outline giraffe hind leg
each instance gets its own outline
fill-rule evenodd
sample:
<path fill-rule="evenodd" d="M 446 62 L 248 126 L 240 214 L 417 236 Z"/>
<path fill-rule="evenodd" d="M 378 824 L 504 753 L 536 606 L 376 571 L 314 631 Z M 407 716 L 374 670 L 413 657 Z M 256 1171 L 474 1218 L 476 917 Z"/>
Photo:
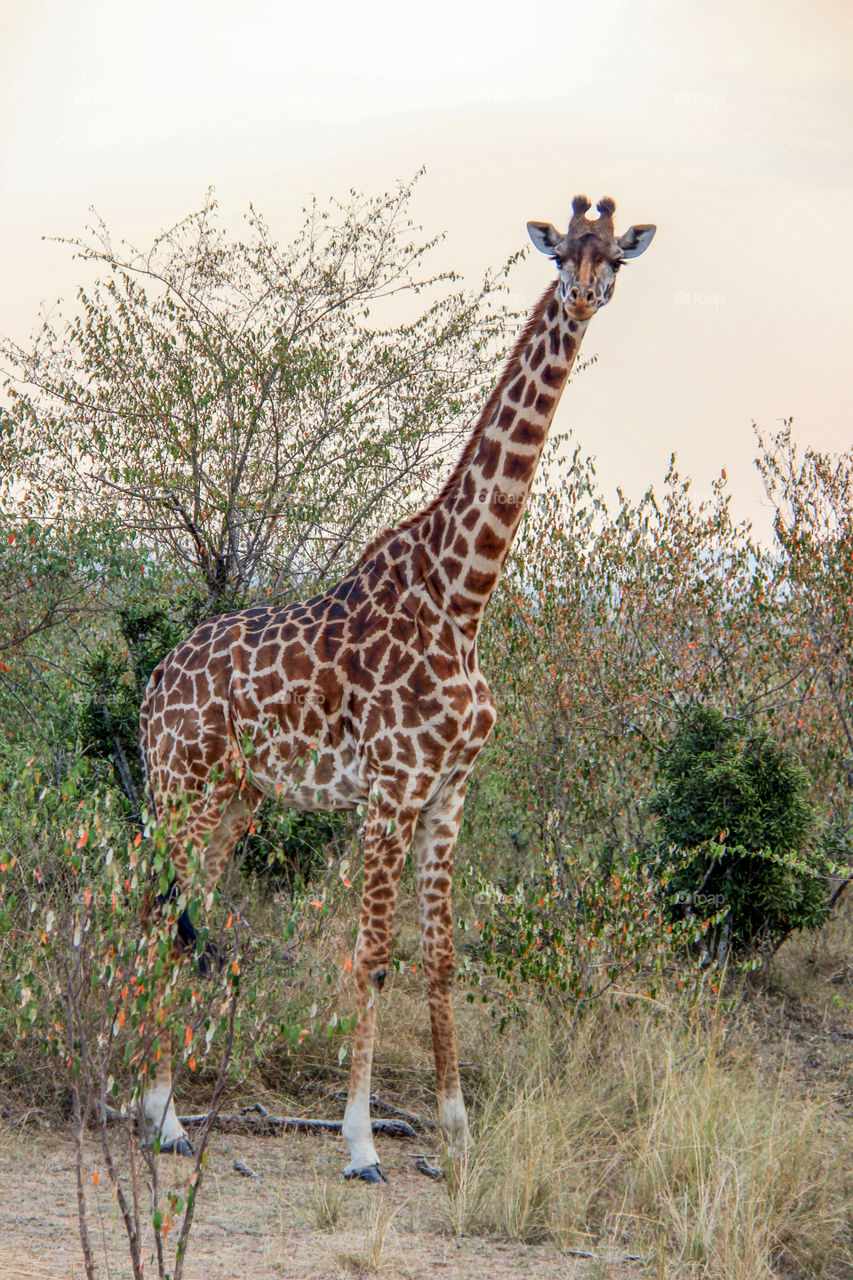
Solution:
<path fill-rule="evenodd" d="M 189 846 L 197 844 L 204 847 L 203 870 L 206 891 L 211 893 L 237 840 L 247 828 L 260 797 L 256 792 L 236 792 L 231 788 L 215 791 L 195 804 L 175 837 L 172 857 L 177 873 L 176 887 L 187 877 Z M 146 1066 L 141 1109 L 141 1116 L 148 1143 L 159 1141 L 159 1151 L 191 1156 L 192 1145 L 178 1117 L 175 1106 L 171 1064 L 171 1035 L 164 1008 L 164 999 L 168 976 L 165 972 L 156 984 L 151 1014 L 154 1025 L 160 1024 L 158 1055 L 153 1063 Z M 148 969 L 153 969 L 156 952 L 156 938 L 149 946 Z M 173 964 L 178 958 L 177 945 L 173 953 Z M 191 921 L 187 919 L 190 930 L 195 934 Z M 166 898 L 174 894 L 174 889 L 169 889 Z M 148 1070 L 152 1064 L 153 1079 Z M 178 920 L 178 934 L 182 930 Z"/>

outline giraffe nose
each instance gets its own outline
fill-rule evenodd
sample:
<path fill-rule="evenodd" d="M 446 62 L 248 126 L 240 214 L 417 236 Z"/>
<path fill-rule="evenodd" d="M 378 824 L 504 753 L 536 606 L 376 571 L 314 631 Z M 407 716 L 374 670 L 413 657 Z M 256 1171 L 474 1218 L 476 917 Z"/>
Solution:
<path fill-rule="evenodd" d="M 584 291 L 576 286 L 572 286 L 569 293 L 569 300 L 572 305 L 576 305 L 582 302 L 588 305 L 592 305 L 595 301 L 595 294 L 593 289 L 589 288 Z"/>

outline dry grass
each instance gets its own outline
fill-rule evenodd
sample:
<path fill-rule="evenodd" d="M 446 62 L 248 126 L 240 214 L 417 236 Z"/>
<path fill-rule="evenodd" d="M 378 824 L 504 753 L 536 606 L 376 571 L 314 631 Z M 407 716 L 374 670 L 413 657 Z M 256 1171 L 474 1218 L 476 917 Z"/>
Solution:
<path fill-rule="evenodd" d="M 445 1154 L 444 1161 L 448 1193 L 448 1224 L 457 1236 L 480 1233 L 528 1243 L 540 1243 L 549 1239 L 561 1244 L 575 1238 L 565 1219 L 565 1194 L 571 1180 L 571 1155 L 563 1128 L 561 1114 L 554 1114 L 555 1095 L 543 1079 L 522 1081 L 515 1089 L 505 1079 L 487 1099 L 477 1119 L 477 1140 L 460 1163 Z"/>
<path fill-rule="evenodd" d="M 457 1234 L 473 1232 L 531 1243 L 545 1240 L 604 1256 L 642 1255 L 652 1275 L 730 1280 L 767 1280 L 778 1275 L 845 1276 L 853 1270 L 853 1164 L 846 1121 L 797 1087 L 787 1062 L 762 1063 L 761 1045 L 745 1034 L 733 1044 L 714 1026 L 602 1009 L 560 1053 L 554 1039 L 533 1026 L 526 1074 L 522 1069 L 523 1054 L 491 1084 L 481 1100 L 476 1143 L 465 1162 L 448 1177 L 447 1227 Z"/>
<path fill-rule="evenodd" d="M 340 1178 L 334 1179 L 320 1175 L 315 1166 L 313 1190 L 310 1203 L 311 1216 L 315 1226 L 320 1230 L 333 1231 L 339 1226 L 344 1204 L 345 1185 Z"/>
<path fill-rule="evenodd" d="M 647 1088 L 647 1104 L 637 1116 L 643 1120 L 620 1139 L 630 1162 L 625 1168 L 625 1226 L 635 1238 L 638 1229 L 658 1254 L 661 1274 L 670 1274 L 673 1262 L 684 1269 L 699 1263 L 704 1274 L 738 1280 L 763 1280 L 783 1265 L 813 1276 L 824 1274 L 831 1257 L 838 1268 L 853 1261 L 851 1230 L 851 1186 L 843 1166 L 843 1136 L 820 1106 L 793 1092 L 783 1063 L 775 1073 L 754 1066 L 744 1047 L 726 1062 L 713 1042 L 697 1057 L 679 1065 L 671 1040 L 653 1062 L 644 1045 L 630 1065 L 639 1085 Z"/>
<path fill-rule="evenodd" d="M 379 1274 L 390 1265 L 386 1248 L 393 1221 L 399 1211 L 392 1208 L 384 1197 L 378 1196 L 373 1199 L 369 1207 L 367 1225 L 359 1248 L 340 1252 L 337 1256 L 338 1263 L 351 1273 L 361 1276 L 370 1276 Z"/>
<path fill-rule="evenodd" d="M 796 934 L 787 941 L 774 958 L 767 975 L 768 984 L 794 998 L 806 1002 L 815 1013 L 845 1017 L 853 1014 L 853 889 L 849 889 L 836 906 L 834 916 L 828 925 L 814 934 Z"/>

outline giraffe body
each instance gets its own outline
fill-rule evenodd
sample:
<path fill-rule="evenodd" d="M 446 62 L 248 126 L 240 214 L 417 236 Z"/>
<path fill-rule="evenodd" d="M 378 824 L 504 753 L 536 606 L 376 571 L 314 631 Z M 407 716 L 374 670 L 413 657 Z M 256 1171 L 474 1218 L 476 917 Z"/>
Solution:
<path fill-rule="evenodd" d="M 476 648 L 449 624 L 435 630 L 440 615 L 420 582 L 402 591 L 389 587 L 386 557 L 381 552 L 331 590 L 303 604 L 239 611 L 205 622 L 158 667 L 147 690 L 142 724 L 148 778 L 153 795 L 192 794 L 217 770 L 239 793 L 244 777 L 252 794 L 277 796 L 285 805 L 306 810 L 349 810 L 368 802 L 372 785 L 381 780 L 400 801 L 423 807 L 453 771 L 469 768 L 496 721 L 494 702 L 478 666 Z M 204 872 L 214 881 L 222 873 L 226 852 L 217 847 L 207 849 Z M 201 665 L 218 673 L 207 683 L 204 705 L 199 705 L 197 683 L 189 672 Z M 192 724 L 192 743 L 176 735 Z M 176 848 L 178 874 L 186 869 Z"/>
<path fill-rule="evenodd" d="M 417 889 L 422 953 L 433 1040 L 440 1122 L 459 1148 L 467 1140 L 467 1121 L 460 1086 L 450 990 L 454 974 L 451 904 L 452 861 L 468 776 L 497 719 L 494 701 L 478 665 L 476 641 L 480 623 L 517 530 L 556 405 L 590 317 L 611 296 L 618 260 L 643 252 L 655 228 L 633 228 L 617 241 L 612 230 L 612 201 L 600 201 L 597 223 L 584 218 L 590 203 L 578 196 L 566 237 L 544 224 L 528 224 L 534 243 L 558 263 L 559 275 L 536 305 L 462 455 L 440 494 L 422 511 L 375 539 L 338 585 L 304 603 L 248 609 L 205 621 L 162 662 L 151 677 L 141 712 L 141 744 L 153 809 L 161 822 L 181 813 L 171 854 L 179 881 L 186 876 L 190 846 L 202 855 L 205 883 L 211 890 L 262 798 L 273 795 L 295 808 L 341 810 L 365 805 L 363 898 L 353 969 L 357 1018 L 343 1134 L 351 1153 L 346 1174 L 377 1182 L 382 1175 L 370 1132 L 369 1101 L 376 1004 L 390 958 L 391 927 L 397 887 L 405 855 L 411 847 Z M 143 1096 L 143 1116 L 164 1147 L 185 1150 L 186 1138 L 174 1113 L 168 1045 Z"/>

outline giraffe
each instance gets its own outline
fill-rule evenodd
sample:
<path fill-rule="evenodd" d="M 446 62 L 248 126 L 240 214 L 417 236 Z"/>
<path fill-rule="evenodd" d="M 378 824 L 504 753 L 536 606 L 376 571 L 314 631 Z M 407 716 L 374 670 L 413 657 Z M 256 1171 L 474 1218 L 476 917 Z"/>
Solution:
<path fill-rule="evenodd" d="M 362 901 L 352 970 L 354 1021 L 349 1085 L 342 1132 L 350 1154 L 344 1177 L 373 1182 L 386 1180 L 372 1139 L 369 1098 L 378 999 L 390 960 L 392 917 L 404 858 L 411 848 L 416 884 L 422 959 L 433 1044 L 439 1124 L 457 1153 L 465 1149 L 469 1128 L 461 1089 L 451 995 L 454 972 L 451 902 L 452 861 L 468 778 L 497 718 L 495 702 L 478 664 L 477 633 L 522 517 L 549 426 L 591 316 L 610 300 L 620 263 L 644 252 L 656 231 L 653 225 L 636 225 L 615 236 L 612 199 L 599 200 L 596 219 L 587 218 L 590 200 L 577 195 L 565 236 L 547 223 L 527 223 L 534 246 L 553 260 L 558 273 L 534 307 L 449 479 L 429 505 L 373 539 L 336 586 L 302 603 L 248 608 L 204 621 L 155 668 L 144 696 L 139 729 L 149 797 L 158 821 L 173 817 L 172 860 L 179 883 L 186 881 L 189 849 L 201 851 L 205 887 L 210 893 L 262 798 L 276 794 L 288 805 L 306 810 L 364 808 Z M 163 1034 L 158 1058 L 142 1081 L 142 1118 L 150 1139 L 159 1135 L 161 1149 L 190 1155 L 192 1148 L 175 1112 L 168 1033 Z"/>

